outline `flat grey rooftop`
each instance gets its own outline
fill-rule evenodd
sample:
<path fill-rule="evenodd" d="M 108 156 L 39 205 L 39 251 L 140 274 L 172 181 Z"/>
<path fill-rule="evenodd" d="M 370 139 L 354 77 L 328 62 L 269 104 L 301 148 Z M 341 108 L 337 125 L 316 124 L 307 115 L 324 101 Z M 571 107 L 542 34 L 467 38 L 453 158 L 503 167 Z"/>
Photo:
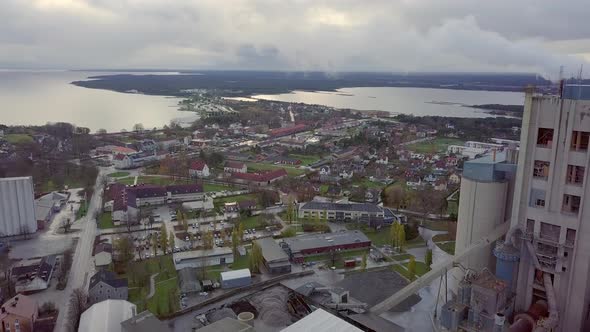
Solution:
<path fill-rule="evenodd" d="M 378 271 L 363 272 L 357 273 L 352 273 L 334 285 L 336 287 L 341 287 L 349 291 L 351 297 L 360 302 L 366 303 L 371 307 L 381 302 L 394 294 L 410 283 L 396 272 L 389 270 L 380 270 Z M 413 306 L 418 303 L 421 299 L 418 295 L 412 295 L 391 310 L 398 312 L 407 311 Z"/>
<path fill-rule="evenodd" d="M 293 252 L 298 252 L 302 250 L 335 246 L 357 243 L 370 242 L 370 241 L 364 233 L 358 230 L 351 230 L 353 231 L 348 231 L 332 233 L 306 235 L 283 239 L 289 246 Z"/>
<path fill-rule="evenodd" d="M 374 204 L 366 203 L 336 203 L 328 202 L 310 201 L 302 205 L 302 209 L 323 210 L 349 211 L 373 213 L 379 213 L 383 210 L 378 206 Z"/>
<path fill-rule="evenodd" d="M 278 261 L 289 260 L 289 258 L 285 251 L 280 247 L 276 241 L 269 237 L 260 239 L 256 240 L 256 242 L 260 247 L 262 251 L 263 256 L 266 262 L 273 262 Z"/>

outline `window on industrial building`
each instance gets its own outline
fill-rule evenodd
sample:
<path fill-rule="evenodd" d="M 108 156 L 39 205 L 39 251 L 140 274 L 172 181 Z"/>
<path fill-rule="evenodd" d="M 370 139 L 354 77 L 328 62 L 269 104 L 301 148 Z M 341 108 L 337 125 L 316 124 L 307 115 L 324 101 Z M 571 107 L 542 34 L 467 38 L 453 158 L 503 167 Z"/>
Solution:
<path fill-rule="evenodd" d="M 549 169 L 550 163 L 546 161 L 541 161 L 535 160 L 534 165 L 533 173 L 533 177 L 544 179 L 547 179 L 549 173 Z"/>
<path fill-rule="evenodd" d="M 543 239 L 548 240 L 554 242 L 559 242 L 559 239 L 561 227 L 559 226 L 541 222 L 540 227 L 540 237 Z"/>
<path fill-rule="evenodd" d="M 588 147 L 590 136 L 590 132 L 573 131 L 572 136 L 571 145 L 571 149 L 573 150 L 580 151 L 584 151 L 588 149 Z"/>
<path fill-rule="evenodd" d="M 526 228 L 525 232 L 527 235 L 531 235 L 535 232 L 534 231 L 535 220 L 531 219 L 527 219 L 526 224 Z"/>
<path fill-rule="evenodd" d="M 568 227 L 566 234 L 566 245 L 571 246 L 573 246 L 575 242 L 576 232 L 574 229 L 569 229 Z"/>
<path fill-rule="evenodd" d="M 538 131 L 537 141 L 537 145 L 543 147 L 551 147 L 551 146 L 553 139 L 553 135 L 554 131 L 553 129 L 545 128 L 539 128 Z"/>
<path fill-rule="evenodd" d="M 584 179 L 585 167 L 581 166 L 568 165 L 567 172 L 566 183 L 571 184 L 582 185 Z"/>
<path fill-rule="evenodd" d="M 579 196 L 566 194 L 565 193 L 563 202 L 562 211 L 566 213 L 578 214 L 580 207 L 581 201 L 581 197 Z"/>

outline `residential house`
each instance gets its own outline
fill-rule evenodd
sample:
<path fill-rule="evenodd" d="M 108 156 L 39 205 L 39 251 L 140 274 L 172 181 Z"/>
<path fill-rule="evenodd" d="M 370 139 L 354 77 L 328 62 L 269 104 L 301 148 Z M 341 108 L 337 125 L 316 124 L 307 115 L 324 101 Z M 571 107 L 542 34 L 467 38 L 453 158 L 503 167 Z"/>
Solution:
<path fill-rule="evenodd" d="M 234 161 L 226 161 L 224 165 L 224 172 L 227 173 L 246 173 L 247 171 L 247 166 L 245 163 Z"/>
<path fill-rule="evenodd" d="M 48 288 L 51 282 L 56 263 L 56 255 L 50 255 L 42 258 L 28 261 L 16 266 L 13 266 L 10 272 L 10 278 L 15 283 L 15 292 L 31 292 L 43 290 Z"/>
<path fill-rule="evenodd" d="M 320 172 L 320 176 L 323 175 L 330 175 L 331 171 L 330 166 L 326 165 L 327 166 L 322 166 L 320 169 L 319 174 Z"/>
<path fill-rule="evenodd" d="M 407 179 L 406 184 L 409 187 L 415 189 L 420 186 L 422 185 L 422 181 L 420 177 L 411 177 Z"/>
<path fill-rule="evenodd" d="M 209 168 L 207 164 L 204 161 L 200 160 L 196 160 L 191 162 L 189 169 L 189 174 L 191 177 L 198 178 L 204 178 L 209 176 L 210 174 Z"/>
<path fill-rule="evenodd" d="M 245 200 L 237 203 L 240 211 L 251 211 L 256 209 L 257 205 L 256 201 L 252 200 Z"/>
<path fill-rule="evenodd" d="M 93 256 L 94 254 L 95 266 L 98 268 L 105 268 L 109 266 L 112 262 L 113 246 L 109 243 L 100 243 L 95 246 Z"/>
<path fill-rule="evenodd" d="M 66 203 L 68 199 L 69 195 L 56 192 L 52 192 L 35 200 L 35 213 L 37 221 L 37 228 L 42 229 L 50 222 L 52 217 L 61 210 Z"/>
<path fill-rule="evenodd" d="M 453 173 L 449 175 L 448 179 L 448 183 L 456 185 L 456 184 L 460 184 L 461 180 L 461 178 L 459 174 L 457 173 Z"/>
<path fill-rule="evenodd" d="M 37 301 L 30 297 L 18 293 L 17 295 L 5 302 L 0 308 L 0 320 L 3 332 L 33 332 L 34 324 L 38 317 L 38 306 Z"/>
<path fill-rule="evenodd" d="M 439 178 L 436 175 L 432 174 L 428 174 L 423 180 L 426 182 L 433 183 Z"/>
<path fill-rule="evenodd" d="M 389 161 L 387 154 L 383 153 L 379 155 L 375 162 L 378 164 L 387 165 Z"/>
<path fill-rule="evenodd" d="M 128 283 L 126 278 L 117 278 L 117 275 L 111 271 L 101 269 L 89 279 L 88 294 L 89 302 L 93 304 L 110 299 L 127 300 L 128 296 Z"/>
<path fill-rule="evenodd" d="M 366 202 L 376 204 L 380 202 L 381 198 L 381 191 L 378 189 L 374 188 L 370 188 L 366 190 L 365 195 L 365 200 Z"/>
<path fill-rule="evenodd" d="M 447 190 L 447 182 L 443 179 L 437 179 L 433 184 L 433 186 L 434 190 L 441 191 L 443 191 Z"/>

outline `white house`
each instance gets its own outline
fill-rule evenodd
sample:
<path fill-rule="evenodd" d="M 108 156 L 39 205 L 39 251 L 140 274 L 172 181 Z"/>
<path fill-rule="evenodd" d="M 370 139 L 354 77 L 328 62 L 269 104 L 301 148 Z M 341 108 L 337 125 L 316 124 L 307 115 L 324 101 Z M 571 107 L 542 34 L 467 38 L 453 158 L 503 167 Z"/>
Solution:
<path fill-rule="evenodd" d="M 189 170 L 189 175 L 192 177 L 201 178 L 208 177 L 210 174 L 209 168 L 207 164 L 204 161 L 200 160 L 196 160 L 191 163 Z"/>
<path fill-rule="evenodd" d="M 381 164 L 386 165 L 388 164 L 388 156 L 384 154 L 380 155 L 378 159 L 376 161 L 377 164 Z"/>
<path fill-rule="evenodd" d="M 322 166 L 319 173 L 321 175 L 330 175 L 331 171 L 329 166 Z"/>
<path fill-rule="evenodd" d="M 94 254 L 95 266 L 98 268 L 105 267 L 109 266 L 112 262 L 112 245 L 107 243 L 101 243 L 96 246 L 94 250 Z"/>
<path fill-rule="evenodd" d="M 247 166 L 245 163 L 234 161 L 227 161 L 224 165 L 224 172 L 229 173 L 246 173 L 247 171 Z"/>
<path fill-rule="evenodd" d="M 342 170 L 339 174 L 339 176 L 343 179 L 349 179 L 353 177 L 354 173 L 352 170 L 348 171 L 346 170 Z"/>

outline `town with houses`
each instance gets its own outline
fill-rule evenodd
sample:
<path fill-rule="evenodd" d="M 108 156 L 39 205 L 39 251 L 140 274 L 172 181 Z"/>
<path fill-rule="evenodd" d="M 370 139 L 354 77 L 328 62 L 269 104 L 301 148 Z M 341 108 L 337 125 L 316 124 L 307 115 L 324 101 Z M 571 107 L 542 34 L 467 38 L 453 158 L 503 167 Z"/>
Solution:
<path fill-rule="evenodd" d="M 369 310 L 430 270 L 434 255 L 454 255 L 459 193 L 465 163 L 519 149 L 520 119 L 484 123 L 475 119 L 396 117 L 386 113 L 338 110 L 323 106 L 261 101 L 256 103 L 226 99 L 216 108 L 207 103 L 186 101 L 183 106 L 189 111 L 200 110 L 200 119 L 189 125 L 171 124 L 159 129 L 144 129 L 139 120 L 133 130 L 114 133 L 96 132 L 61 123 L 35 127 L 0 126 L 0 209 L 1 323 L 5 331 L 310 331 L 314 317 L 338 313 L 342 318 L 339 327 L 347 331 L 403 331 L 395 322 L 373 314 Z M 402 315 L 422 299 L 414 293 L 391 314 Z"/>

